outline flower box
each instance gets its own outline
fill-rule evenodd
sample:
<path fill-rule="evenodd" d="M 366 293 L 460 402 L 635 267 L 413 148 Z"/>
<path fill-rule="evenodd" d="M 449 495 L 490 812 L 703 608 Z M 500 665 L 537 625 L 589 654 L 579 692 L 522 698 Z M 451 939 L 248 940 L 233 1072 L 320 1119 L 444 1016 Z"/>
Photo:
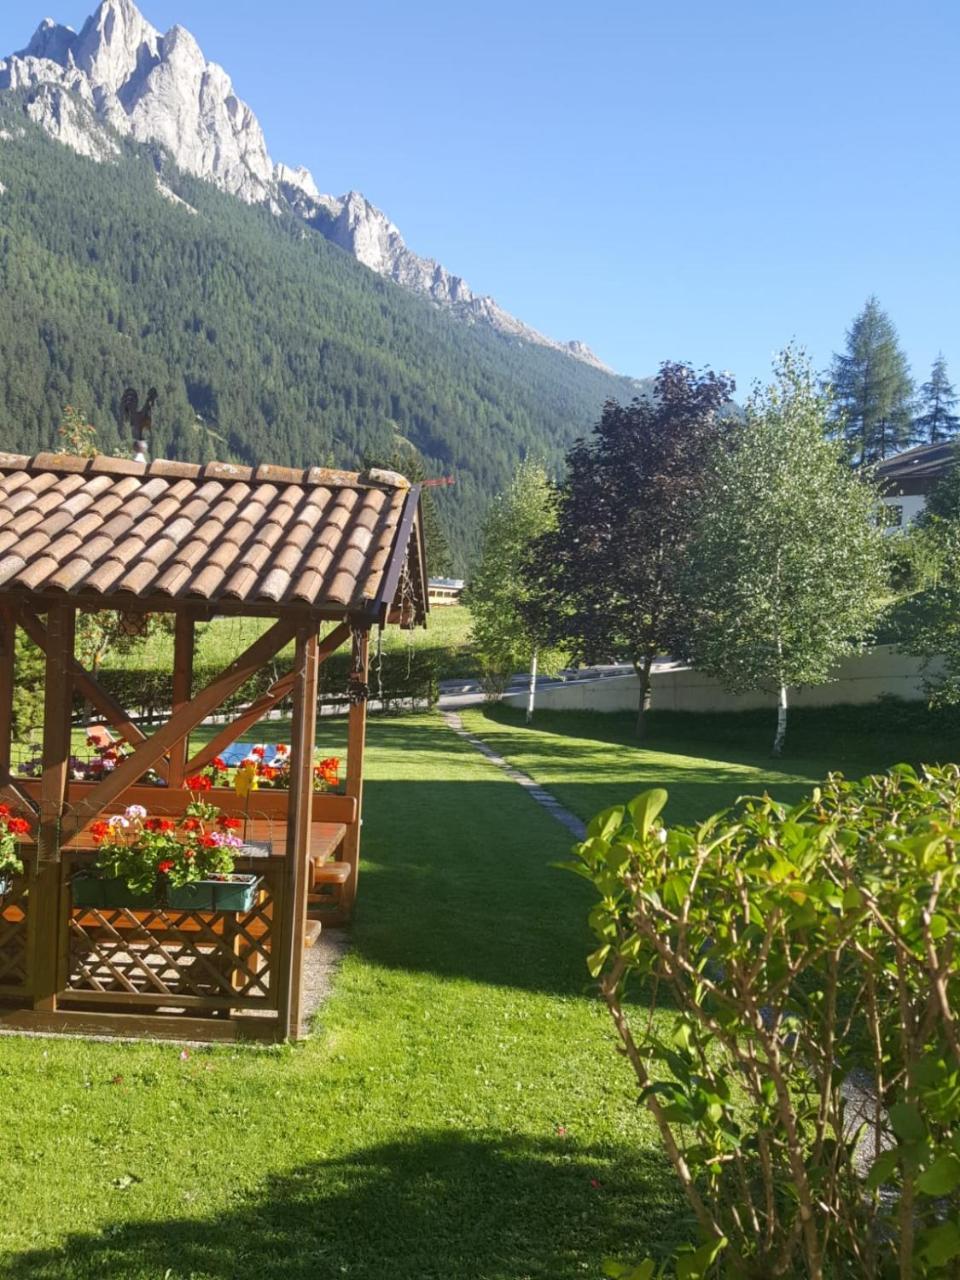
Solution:
<path fill-rule="evenodd" d="M 191 882 L 176 888 L 168 888 L 161 903 L 156 894 L 139 894 L 132 891 L 125 881 L 80 874 L 72 879 L 72 898 L 75 907 L 154 909 L 161 905 L 176 910 L 195 910 L 246 913 L 254 908 L 262 877 L 249 874 L 234 874 L 222 880 L 203 880 Z"/>

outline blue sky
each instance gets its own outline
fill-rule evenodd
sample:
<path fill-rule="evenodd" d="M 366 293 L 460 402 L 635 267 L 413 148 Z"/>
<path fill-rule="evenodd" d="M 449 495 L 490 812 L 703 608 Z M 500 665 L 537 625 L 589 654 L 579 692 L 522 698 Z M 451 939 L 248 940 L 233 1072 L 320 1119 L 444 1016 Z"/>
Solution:
<path fill-rule="evenodd" d="M 321 189 L 338 194 L 355 187 L 388 212 L 414 250 L 435 257 L 525 320 L 557 338 L 580 337 L 618 370 L 644 376 L 668 357 L 734 371 L 741 389 L 768 370 L 772 352 L 795 336 L 823 367 L 868 295 L 875 292 L 897 326 L 919 382 L 942 347 L 960 383 L 958 208 L 960 201 L 960 6 L 953 1 L 904 3 L 810 0 L 638 1 L 490 0 L 478 6 L 426 0 L 324 4 L 297 0 L 141 0 L 144 14 L 162 30 L 179 21 L 194 32 L 207 56 L 223 64 L 262 122 L 274 160 L 310 166 Z M 49 5 L 51 16 L 79 28 L 94 0 L 5 0 L 0 15 L 0 52 L 23 46 Z"/>

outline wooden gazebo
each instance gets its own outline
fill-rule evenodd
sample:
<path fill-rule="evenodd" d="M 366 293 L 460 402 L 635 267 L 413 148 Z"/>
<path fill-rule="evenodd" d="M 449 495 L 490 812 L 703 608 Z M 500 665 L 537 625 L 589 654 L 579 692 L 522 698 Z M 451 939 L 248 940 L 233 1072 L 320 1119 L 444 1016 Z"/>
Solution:
<path fill-rule="evenodd" d="M 187 464 L 41 454 L 32 458 L 0 453 L 0 788 L 4 802 L 30 823 L 33 835 L 23 849 L 25 871 L 0 902 L 0 1028 L 179 1039 L 283 1039 L 300 1035 L 303 951 L 319 927 L 313 909 L 325 884 L 336 887 L 332 919 L 347 919 L 356 895 L 360 841 L 369 636 L 372 630 L 392 623 L 407 627 L 425 622 L 427 590 L 419 490 L 393 472 Z M 94 820 L 138 802 L 155 813 L 182 814 L 191 797 L 183 782 L 287 697 L 293 702 L 290 791 L 257 791 L 253 810 L 274 834 L 269 853 L 237 864 L 262 876 L 254 907 L 246 913 L 188 909 L 78 906 L 73 900 L 74 874 L 95 857 L 88 831 Z M 168 720 L 149 736 L 78 662 L 73 651 L 77 610 L 119 610 L 136 625 L 138 616 L 160 612 L 174 614 L 173 704 Z M 352 652 L 345 794 L 314 794 L 313 779 L 319 664 L 345 644 Z M 20 627 L 46 654 L 41 772 L 27 781 L 14 770 L 15 628 Z M 70 769 L 74 693 L 81 694 L 134 750 L 99 782 L 73 782 Z M 194 624 L 224 615 L 263 617 L 273 623 L 203 689 L 192 687 Z M 292 667 L 188 759 L 188 737 L 248 680 L 293 642 Z M 233 790 L 212 797 L 228 813 L 240 803 Z M 142 786 L 147 771 L 158 774 L 165 786 Z"/>

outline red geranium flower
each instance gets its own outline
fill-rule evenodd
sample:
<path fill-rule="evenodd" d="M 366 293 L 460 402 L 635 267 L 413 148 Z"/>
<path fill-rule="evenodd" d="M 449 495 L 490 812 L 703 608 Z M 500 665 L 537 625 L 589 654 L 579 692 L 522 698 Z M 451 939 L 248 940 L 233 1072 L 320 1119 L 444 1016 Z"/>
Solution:
<path fill-rule="evenodd" d="M 5 804 L 0 804 L 0 817 L 6 817 L 10 815 L 10 807 Z"/>
<path fill-rule="evenodd" d="M 196 831 L 201 829 L 202 825 L 200 820 L 195 817 L 188 817 L 183 820 L 182 827 L 185 831 Z"/>
<path fill-rule="evenodd" d="M 242 820 L 239 818 L 222 815 L 218 819 L 218 824 L 222 829 L 229 830 L 234 830 L 239 829 L 242 825 Z"/>
<path fill-rule="evenodd" d="M 171 819 L 155 817 L 153 818 L 148 818 L 144 823 L 145 828 L 152 832 L 168 832 L 172 830 L 175 824 Z"/>
<path fill-rule="evenodd" d="M 102 841 L 109 831 L 109 825 L 106 821 L 98 820 L 91 825 L 90 830 L 91 835 L 95 843 Z"/>
<path fill-rule="evenodd" d="M 161 860 L 157 865 L 157 870 L 159 874 L 164 875 L 168 874 L 173 869 L 175 864 L 172 860 Z"/>
<path fill-rule="evenodd" d="M 216 756 L 211 763 L 213 767 L 219 771 L 223 771 L 227 769 L 226 763 L 221 756 Z"/>
<path fill-rule="evenodd" d="M 211 780 L 207 777 L 203 775 L 196 775 L 186 779 L 185 784 L 190 791 L 197 791 L 197 792 L 210 790 L 212 786 Z"/>
<path fill-rule="evenodd" d="M 263 759 L 265 755 L 265 747 L 258 745 L 252 748 L 250 754 L 260 759 Z"/>
<path fill-rule="evenodd" d="M 7 829 L 14 834 L 22 835 L 30 832 L 30 825 L 25 819 L 18 817 L 14 817 L 7 820 Z"/>
<path fill-rule="evenodd" d="M 207 834 L 202 837 L 200 842 L 203 847 L 208 848 L 218 847 L 220 842 L 212 834 Z"/>
<path fill-rule="evenodd" d="M 258 767 L 258 774 L 267 781 L 272 781 L 276 779 L 279 771 L 271 766 L 263 765 Z"/>

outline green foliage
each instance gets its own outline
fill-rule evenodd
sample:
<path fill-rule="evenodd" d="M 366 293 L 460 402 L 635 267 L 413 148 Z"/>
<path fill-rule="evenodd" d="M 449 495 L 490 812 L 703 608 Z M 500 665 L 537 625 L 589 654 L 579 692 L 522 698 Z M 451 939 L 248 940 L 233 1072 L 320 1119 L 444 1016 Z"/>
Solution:
<path fill-rule="evenodd" d="M 36 734 L 42 725 L 43 717 L 45 662 L 43 653 L 25 634 L 21 629 L 17 628 L 15 640 L 15 676 L 13 694 L 13 734 L 16 739 L 24 741 Z"/>
<path fill-rule="evenodd" d="M 952 943 L 960 923 L 960 766 L 915 771 L 907 765 L 854 784 L 834 775 L 808 799 L 789 809 L 767 798 L 746 800 L 694 827 L 665 828 L 658 819 L 667 795 L 659 789 L 595 816 L 569 867 L 592 882 L 599 896 L 589 920 L 599 944 L 586 962 L 613 1017 L 621 1044 L 706 1242 L 727 1241 L 720 1260 L 732 1275 L 887 1277 L 889 1273 L 947 1277 L 960 1253 L 960 1044 L 953 1019 L 960 993 L 960 959 Z M 671 1026 L 626 1001 L 627 986 L 640 982 L 650 1002 L 670 1008 Z"/>
<path fill-rule="evenodd" d="M 943 555 L 939 537 L 929 527 L 929 522 L 917 521 L 904 530 L 895 532 L 884 539 L 887 579 L 890 590 L 898 595 L 919 591 L 935 582 L 940 577 Z"/>
<path fill-rule="evenodd" d="M 960 446 L 953 445 L 953 462 L 936 483 L 929 494 L 923 511 L 916 522 L 922 526 L 926 525 L 936 518 L 948 520 L 960 520 Z"/>
<path fill-rule="evenodd" d="M 378 659 L 375 648 L 371 655 L 370 697 L 383 703 L 383 711 L 396 712 L 405 709 L 430 709 L 439 697 L 438 679 L 441 650 L 386 648 Z M 108 693 L 131 712 L 151 721 L 172 705 L 172 669 L 168 666 L 151 665 L 102 668 L 97 680 Z M 319 700 L 321 708 L 344 708 L 347 704 L 350 664 L 350 655 L 339 651 L 323 662 L 319 672 Z M 236 710 L 261 696 L 290 665 L 281 655 L 249 679 L 222 704 L 224 711 Z M 220 674 L 221 665 L 198 662 L 194 666 L 194 689 L 202 688 Z"/>
<path fill-rule="evenodd" d="M 520 464 L 508 488 L 494 500 L 484 526 L 480 564 L 471 581 L 467 601 L 473 617 L 473 643 L 486 671 L 507 677 L 528 665 L 537 653 L 543 670 L 562 665 L 562 659 L 556 653 L 552 660 L 541 652 L 544 638 L 524 609 L 530 597 L 530 557 L 534 542 L 557 523 L 552 490 L 544 467 L 528 459 Z"/>
<path fill-rule="evenodd" d="M 686 593 L 691 620 L 688 651 L 696 668 L 718 677 L 732 691 L 767 689 L 778 691 L 782 711 L 774 751 L 782 749 L 788 685 L 825 683 L 840 658 L 858 650 L 875 620 L 885 585 L 883 535 L 877 521 L 878 496 L 870 483 L 844 465 L 840 445 L 824 438 L 829 402 L 817 391 L 807 358 L 790 347 L 777 360 L 773 385 L 755 391 L 747 406 L 745 422 L 717 458 L 715 476 L 700 505 L 686 567 Z"/>
<path fill-rule="evenodd" d="M 932 367 L 930 379 L 920 388 L 919 411 L 912 424 L 915 443 L 934 444 L 954 437 L 960 429 L 960 416 L 952 412 L 958 401 L 953 385 L 949 382 L 945 357 L 939 353 Z"/>
<path fill-rule="evenodd" d="M 98 452 L 96 427 L 88 422 L 85 414 L 74 406 L 68 405 L 64 408 L 63 417 L 58 433 L 60 438 L 59 447 L 62 452 L 84 457 L 94 457 Z"/>
<path fill-rule="evenodd" d="M 927 691 L 934 706 L 952 706 L 960 704 L 960 516 L 949 521 L 932 514 L 924 522 L 917 536 L 926 550 L 929 564 L 928 586 L 898 604 L 891 618 L 903 648 L 909 652 L 928 659 L 942 659 L 942 668 L 929 671 Z"/>
<path fill-rule="evenodd" d="M 427 568 L 429 577 L 445 576 L 450 573 L 452 566 L 451 554 L 442 519 L 438 510 L 432 487 L 422 488 L 420 498 L 423 522 Z M 392 449 L 382 456 L 369 456 L 364 459 L 365 465 L 381 467 L 398 472 L 415 484 L 430 478 L 430 473 L 419 450 L 398 435 Z"/>
<path fill-rule="evenodd" d="M 664 363 L 656 380 L 651 401 L 634 400 L 627 406 L 608 401 L 590 439 L 578 441 L 567 457 L 567 472 L 559 490 L 556 529 L 544 535 L 535 546 L 530 569 L 533 588 L 531 614 L 541 632 L 570 651 L 575 661 L 596 662 L 619 656 L 633 661 L 641 677 L 639 730 L 649 694 L 649 668 L 656 654 L 672 644 L 685 624 L 686 609 L 679 595 L 680 571 L 689 539 L 690 515 L 711 484 L 708 461 L 722 429 L 720 419 L 734 389 L 732 381 L 709 372 L 699 375 L 682 363 Z"/>
<path fill-rule="evenodd" d="M 833 425 L 836 432 L 846 443 L 850 456 L 860 463 L 878 461 L 910 445 L 912 436 L 911 403 L 913 386 L 906 358 L 900 346 L 895 328 L 875 297 L 870 297 L 847 333 L 846 352 L 834 356 L 831 374 L 833 398 Z"/>
<path fill-rule="evenodd" d="M 486 327 L 465 325 L 367 269 L 298 219 L 251 207 L 166 165 L 163 179 L 196 213 L 165 200 L 156 190 L 155 149 L 125 146 L 116 163 L 97 164 L 48 139 L 22 114 L 15 94 L 4 94 L 0 122 L 12 135 L 3 141 L 3 219 L 0 228 L 0 437 L 7 449 L 31 452 L 52 447 L 64 404 L 83 405 L 98 425 L 100 448 L 111 454 L 130 444 L 118 425 L 119 400 L 125 386 L 159 388 L 152 445 L 154 455 L 202 462 L 215 457 L 247 463 L 359 466 L 365 456 L 388 457 L 399 434 L 418 450 L 430 475 L 456 473 L 456 488 L 437 496 L 457 571 L 464 570 L 477 548 L 481 521 L 491 496 L 506 484 L 518 460 L 533 448 L 556 466 L 577 432 L 608 396 L 631 394 L 635 385 L 552 350 L 502 337 Z"/>

